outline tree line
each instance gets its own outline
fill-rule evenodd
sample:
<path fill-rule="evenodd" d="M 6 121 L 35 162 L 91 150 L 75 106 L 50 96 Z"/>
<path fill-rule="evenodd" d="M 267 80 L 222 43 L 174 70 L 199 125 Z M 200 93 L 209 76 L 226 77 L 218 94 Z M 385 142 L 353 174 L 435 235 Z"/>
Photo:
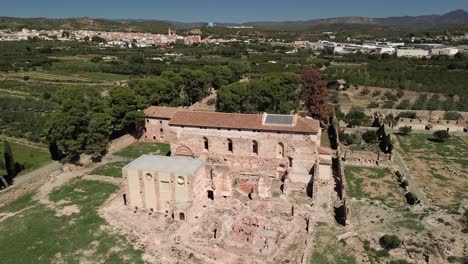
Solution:
<path fill-rule="evenodd" d="M 153 78 L 131 80 L 128 86 L 117 86 L 110 88 L 104 96 L 101 89 L 94 87 L 85 88 L 77 86 L 66 87 L 59 91 L 53 96 L 54 108 L 47 123 L 46 139 L 49 143 L 49 148 L 53 159 L 68 162 L 74 162 L 79 160 L 81 154 L 88 154 L 94 159 L 99 160 L 106 152 L 110 140 L 128 133 L 141 133 L 144 122 L 144 115 L 142 110 L 151 105 L 176 106 L 193 104 L 208 95 L 211 87 L 217 88 L 221 85 L 235 81 L 243 75 L 249 68 L 242 64 L 229 64 L 228 66 L 218 67 L 211 67 L 207 66 L 199 70 L 183 69 L 179 72 L 165 71 L 160 76 Z"/>

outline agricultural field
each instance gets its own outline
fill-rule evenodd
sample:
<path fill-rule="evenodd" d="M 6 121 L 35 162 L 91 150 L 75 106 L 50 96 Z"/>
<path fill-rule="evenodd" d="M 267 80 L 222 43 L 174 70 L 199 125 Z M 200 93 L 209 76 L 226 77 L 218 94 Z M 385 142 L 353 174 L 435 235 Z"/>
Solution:
<path fill-rule="evenodd" d="M 339 102 L 342 110 L 347 111 L 353 107 L 366 108 L 400 109 L 405 110 L 438 110 L 453 111 L 463 109 L 463 103 L 458 96 L 449 96 L 442 94 L 438 94 L 396 89 L 388 88 L 363 86 L 361 85 L 357 85 L 351 87 L 346 90 L 339 93 Z"/>
<path fill-rule="evenodd" d="M 2 263 L 8 264 L 25 263 L 142 263 L 142 251 L 135 249 L 125 238 L 110 231 L 105 220 L 98 215 L 97 209 L 119 188 L 115 185 L 91 180 L 75 179 L 64 186 L 54 190 L 45 197 L 38 200 L 38 195 L 29 194 L 4 207 L 0 208 L 0 231 L 2 235 L 0 239 L 0 245 L 9 245 L 0 247 L 0 254 L 2 258 Z"/>
<path fill-rule="evenodd" d="M 13 142 L 10 141 L 9 143 L 12 149 L 15 161 L 19 163 L 24 166 L 24 170 L 20 172 L 20 175 L 31 171 L 41 167 L 52 161 L 49 152 L 47 148 L 35 145 L 26 145 Z M 0 141 L 0 157 L 3 157 L 3 141 Z"/>
<path fill-rule="evenodd" d="M 424 190 L 425 194 L 430 199 L 433 204 L 446 207 L 457 207 L 468 199 L 468 184 L 467 180 L 468 170 L 468 136 L 452 134 L 450 138 L 445 142 L 438 142 L 432 139 L 432 134 L 428 133 L 413 133 L 405 136 L 401 135 L 397 135 L 399 148 L 411 172 L 414 173 L 413 177 L 417 183 L 419 188 Z"/>
<path fill-rule="evenodd" d="M 35 81 L 58 82 L 65 82 L 84 83 L 88 83 L 93 81 L 91 79 L 75 76 L 68 74 L 62 74 L 52 73 L 40 71 L 30 71 L 28 72 L 15 72 L 1 73 L 0 76 L 1 77 L 9 79 L 26 80 Z"/>

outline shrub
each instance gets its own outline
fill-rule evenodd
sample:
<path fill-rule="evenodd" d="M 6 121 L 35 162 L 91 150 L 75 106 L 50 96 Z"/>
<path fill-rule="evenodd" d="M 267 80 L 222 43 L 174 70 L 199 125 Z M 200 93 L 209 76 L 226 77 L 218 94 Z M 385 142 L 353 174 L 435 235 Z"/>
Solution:
<path fill-rule="evenodd" d="M 397 117 L 400 118 L 408 118 L 413 119 L 417 118 L 416 112 L 413 112 L 409 111 L 407 112 L 403 112 L 399 113 Z"/>
<path fill-rule="evenodd" d="M 404 135 L 408 135 L 412 130 L 412 128 L 408 126 L 404 126 L 399 128 L 399 133 L 403 134 Z"/>
<path fill-rule="evenodd" d="M 347 134 L 340 132 L 340 141 L 345 145 L 351 145 L 355 143 L 358 139 L 358 138 L 357 134 L 353 133 L 351 134 Z"/>
<path fill-rule="evenodd" d="M 29 76 L 25 75 L 23 78 L 24 81 L 27 81 L 31 78 Z"/>
<path fill-rule="evenodd" d="M 379 104 L 377 102 L 373 101 L 369 103 L 367 107 L 368 108 L 378 108 L 379 106 Z"/>
<path fill-rule="evenodd" d="M 214 105 L 216 103 L 216 99 L 215 98 L 211 98 L 207 100 L 207 105 Z"/>
<path fill-rule="evenodd" d="M 396 95 L 399 99 L 400 98 L 404 96 L 405 92 L 401 89 L 399 89 Z"/>
<path fill-rule="evenodd" d="M 362 126 L 367 124 L 370 123 L 371 119 L 370 117 L 366 115 L 362 109 L 356 108 L 354 108 L 346 115 L 345 120 L 348 124 L 348 126 L 353 127 L 358 126 Z"/>
<path fill-rule="evenodd" d="M 439 131 L 435 131 L 433 134 L 434 139 L 440 142 L 445 142 L 450 136 L 448 131 L 444 130 L 437 130 Z"/>
<path fill-rule="evenodd" d="M 406 180 L 402 180 L 400 186 L 401 184 L 402 189 L 403 188 L 409 187 L 407 186 L 409 185 L 407 180 L 405 179 Z"/>
<path fill-rule="evenodd" d="M 444 115 L 444 119 L 447 120 L 459 120 L 463 119 L 463 117 L 460 113 L 456 112 L 445 112 Z"/>
<path fill-rule="evenodd" d="M 385 235 L 381 237 L 380 242 L 382 246 L 386 249 L 395 249 L 399 247 L 401 243 L 400 239 L 395 235 L 391 235 L 385 234 Z"/>
<path fill-rule="evenodd" d="M 377 134 L 373 131 L 366 131 L 366 132 L 362 134 L 362 139 L 367 143 L 371 143 L 377 141 Z"/>
<path fill-rule="evenodd" d="M 369 94 L 370 90 L 368 87 L 365 87 L 360 93 L 361 95 L 365 95 Z"/>
<path fill-rule="evenodd" d="M 399 260 L 394 260 L 390 261 L 390 264 L 411 264 L 405 260 L 401 259 Z"/>
<path fill-rule="evenodd" d="M 406 198 L 408 204 L 410 205 L 414 205 L 418 203 L 419 203 L 419 201 L 417 197 L 414 193 L 410 192 L 409 192 L 405 194 L 405 198 Z"/>

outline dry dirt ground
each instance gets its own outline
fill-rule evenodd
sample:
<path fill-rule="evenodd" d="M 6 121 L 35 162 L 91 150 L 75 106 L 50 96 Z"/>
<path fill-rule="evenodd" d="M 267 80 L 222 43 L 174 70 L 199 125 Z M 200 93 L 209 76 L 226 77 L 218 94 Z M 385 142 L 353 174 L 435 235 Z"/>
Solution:
<path fill-rule="evenodd" d="M 439 142 L 431 141 L 432 134 L 428 133 L 415 133 L 405 136 L 397 136 L 398 149 L 402 154 L 411 172 L 413 177 L 432 204 L 447 208 L 457 209 L 461 205 L 467 205 L 468 201 L 468 136 L 463 134 L 454 134 L 445 142 Z"/>
<path fill-rule="evenodd" d="M 468 136 L 461 134 L 455 134 L 446 142 L 442 143 L 431 141 L 432 133 L 414 133 L 407 136 L 395 136 L 395 149 L 400 153 L 409 170 L 407 177 L 411 179 L 409 189 L 421 195 L 421 204 L 412 206 L 405 204 L 404 190 L 397 184 L 393 169 L 345 166 L 345 182 L 348 211 L 348 224 L 344 227 L 333 225 L 320 225 L 317 230 L 317 241 L 312 263 L 458 263 L 468 263 L 468 237 L 466 233 L 468 229 L 467 197 L 468 185 Z M 383 250 L 379 240 L 384 234 L 397 235 L 401 241 L 400 247 L 389 251 Z"/>
<path fill-rule="evenodd" d="M 135 210 L 123 204 L 122 191 L 113 196 L 106 204 L 102 206 L 99 212 L 110 224 L 113 230 L 125 235 L 137 245 L 145 251 L 144 260 L 151 263 L 307 263 L 313 250 L 314 242 L 315 224 L 327 218 L 320 209 L 314 209 L 311 199 L 301 199 L 301 204 L 297 204 L 296 196 L 306 197 L 304 193 L 300 194 L 293 192 L 273 198 L 269 201 L 251 200 L 247 197 L 232 197 L 216 199 L 195 207 L 196 217 L 190 219 L 186 222 L 172 220 L 170 216 L 166 217 L 162 215 L 140 210 Z M 291 211 L 294 200 L 294 213 Z"/>

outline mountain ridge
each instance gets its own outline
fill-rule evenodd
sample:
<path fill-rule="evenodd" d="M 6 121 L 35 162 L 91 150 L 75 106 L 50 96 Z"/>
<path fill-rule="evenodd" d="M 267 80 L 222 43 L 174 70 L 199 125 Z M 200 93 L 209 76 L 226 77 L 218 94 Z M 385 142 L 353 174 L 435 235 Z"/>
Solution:
<path fill-rule="evenodd" d="M 357 16 L 352 16 L 293 21 L 256 21 L 241 23 L 216 23 L 219 27 L 234 26 L 247 26 L 265 30 L 308 31 L 334 29 L 367 28 L 395 27 L 400 28 L 417 28 L 424 29 L 432 27 L 448 25 L 468 25 L 468 12 L 462 9 L 458 9 L 441 15 L 401 16 L 397 16 L 382 18 L 377 18 Z M 161 33 L 166 32 L 168 27 L 174 28 L 187 29 L 201 27 L 207 24 L 203 22 L 180 22 L 167 20 L 147 19 L 111 19 L 83 17 L 54 19 L 50 18 L 30 18 L 8 17 L 0 17 L 0 29 L 5 28 L 21 29 L 22 27 L 40 29 L 66 29 L 70 30 L 75 29 L 103 30 L 116 31 L 114 30 L 133 31 L 146 31 L 156 33 Z"/>

